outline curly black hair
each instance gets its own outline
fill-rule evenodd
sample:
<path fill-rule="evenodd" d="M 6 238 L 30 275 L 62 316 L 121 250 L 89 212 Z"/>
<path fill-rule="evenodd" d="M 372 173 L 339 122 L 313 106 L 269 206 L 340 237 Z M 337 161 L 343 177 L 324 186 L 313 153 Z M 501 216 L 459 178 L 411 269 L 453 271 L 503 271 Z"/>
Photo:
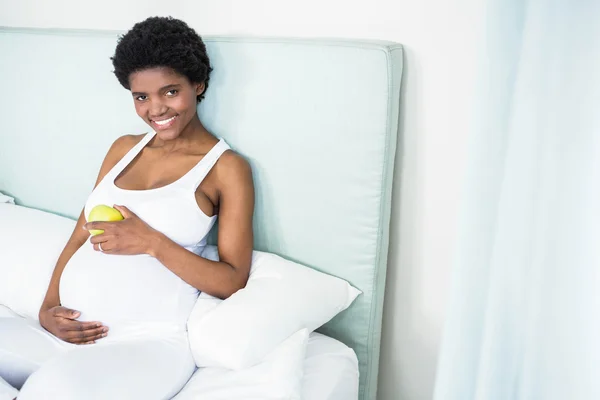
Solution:
<path fill-rule="evenodd" d="M 198 103 L 202 100 L 207 89 L 212 69 L 205 45 L 200 36 L 183 21 L 169 17 L 150 17 L 143 21 L 135 24 L 127 33 L 119 37 L 114 56 L 111 57 L 115 75 L 123 87 L 130 91 L 129 78 L 132 73 L 150 68 L 161 67 L 167 67 L 188 78 L 192 84 L 204 82 L 205 86 L 204 92 L 196 97 Z"/>

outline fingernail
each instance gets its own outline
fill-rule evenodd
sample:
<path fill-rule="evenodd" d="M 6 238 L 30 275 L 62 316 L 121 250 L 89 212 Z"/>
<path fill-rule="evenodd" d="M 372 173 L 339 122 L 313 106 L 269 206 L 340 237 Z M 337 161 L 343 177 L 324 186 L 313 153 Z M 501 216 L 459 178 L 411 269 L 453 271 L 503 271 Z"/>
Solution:
<path fill-rule="evenodd" d="M 101 336 L 104 337 L 108 336 L 107 335 L 107 333 L 105 333 Z"/>
<path fill-rule="evenodd" d="M 107 332 L 108 330 L 109 329 L 105 327 L 102 331 L 103 332 Z"/>

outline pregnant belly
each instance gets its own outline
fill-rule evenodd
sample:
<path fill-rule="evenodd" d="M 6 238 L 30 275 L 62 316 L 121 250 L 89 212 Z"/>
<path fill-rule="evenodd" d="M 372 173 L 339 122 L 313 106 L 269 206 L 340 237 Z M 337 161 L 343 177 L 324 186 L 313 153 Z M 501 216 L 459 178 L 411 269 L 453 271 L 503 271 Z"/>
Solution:
<path fill-rule="evenodd" d="M 122 255 L 110 255 L 94 251 L 90 243 L 85 243 L 72 257 L 62 274 L 60 284 L 61 305 L 81 312 L 80 321 L 99 321 L 110 327 L 121 324 L 150 323 L 160 323 L 184 326 L 197 297 L 197 290 L 183 281 L 153 257 L 145 255 L 126 256 Z"/>

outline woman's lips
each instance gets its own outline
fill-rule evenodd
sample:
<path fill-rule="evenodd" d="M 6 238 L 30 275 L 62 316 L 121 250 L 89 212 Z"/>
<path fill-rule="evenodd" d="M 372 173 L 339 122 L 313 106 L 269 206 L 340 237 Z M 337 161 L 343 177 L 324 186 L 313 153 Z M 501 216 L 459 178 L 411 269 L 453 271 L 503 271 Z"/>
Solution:
<path fill-rule="evenodd" d="M 160 120 L 151 120 L 151 123 L 153 127 L 157 130 L 164 130 L 170 128 L 175 122 L 178 116 L 176 114 L 175 116 L 168 118 Z"/>

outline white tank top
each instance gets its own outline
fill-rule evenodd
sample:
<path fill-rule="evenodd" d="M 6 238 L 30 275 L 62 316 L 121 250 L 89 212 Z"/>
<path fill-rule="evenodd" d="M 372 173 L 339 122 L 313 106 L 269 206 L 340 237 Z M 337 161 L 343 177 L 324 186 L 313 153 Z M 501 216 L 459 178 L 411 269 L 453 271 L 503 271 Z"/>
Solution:
<path fill-rule="evenodd" d="M 81 315 L 78 319 L 84 321 L 100 321 L 111 328 L 109 336 L 114 337 L 125 329 L 131 333 L 131 327 L 146 327 L 156 333 L 156 326 L 183 328 L 198 296 L 198 291 L 169 270 L 156 259 L 148 255 L 110 255 L 95 251 L 88 240 L 70 259 L 62 274 L 59 288 L 61 305 L 80 311 Z M 84 209 L 86 220 L 93 207 L 100 204 L 126 206 L 146 223 L 186 249 L 199 255 L 205 245 L 207 236 L 216 221 L 216 216 L 206 216 L 197 205 L 195 191 L 220 157 L 229 147 L 222 139 L 186 174 L 171 184 L 157 188 L 145 190 L 128 190 L 117 187 L 114 181 L 155 135 L 154 131 L 148 134 L 125 155 L 105 176 L 89 196 Z M 148 329 L 138 329 L 138 334 Z"/>

